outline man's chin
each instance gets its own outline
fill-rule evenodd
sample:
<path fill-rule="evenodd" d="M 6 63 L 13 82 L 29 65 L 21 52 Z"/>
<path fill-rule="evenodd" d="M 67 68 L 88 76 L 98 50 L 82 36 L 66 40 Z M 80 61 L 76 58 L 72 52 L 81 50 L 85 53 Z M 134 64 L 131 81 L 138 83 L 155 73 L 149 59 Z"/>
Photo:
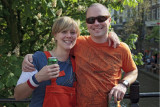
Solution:
<path fill-rule="evenodd" d="M 102 37 L 104 35 L 100 34 L 94 34 L 94 37 Z"/>

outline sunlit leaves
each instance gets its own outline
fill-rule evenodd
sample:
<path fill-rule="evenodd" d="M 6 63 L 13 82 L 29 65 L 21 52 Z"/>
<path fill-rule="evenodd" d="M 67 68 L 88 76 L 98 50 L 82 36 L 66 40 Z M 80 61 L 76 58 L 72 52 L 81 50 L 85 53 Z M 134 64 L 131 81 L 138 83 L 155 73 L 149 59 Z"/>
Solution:
<path fill-rule="evenodd" d="M 73 2 L 77 2 L 79 0 L 72 0 Z"/>
<path fill-rule="evenodd" d="M 136 49 L 135 42 L 137 41 L 138 35 L 136 34 L 133 34 L 129 35 L 129 36 L 126 40 L 125 42 L 129 47 L 131 50 L 134 49 Z M 143 61 L 142 60 L 143 54 L 141 53 L 136 54 L 138 55 L 132 54 L 133 60 L 134 60 L 136 65 L 143 65 Z"/>
<path fill-rule="evenodd" d="M 63 0 L 59 0 L 63 8 L 65 7 L 65 2 L 64 4 Z"/>
<path fill-rule="evenodd" d="M 126 39 L 125 44 L 126 42 L 131 50 L 133 49 L 136 49 L 135 42 L 137 41 L 138 35 L 136 34 L 133 34 L 129 35 L 130 36 Z"/>
<path fill-rule="evenodd" d="M 141 53 L 136 54 L 138 55 L 133 55 L 132 53 L 133 59 L 136 65 L 143 65 L 144 64 L 142 60 L 143 58 L 143 54 Z"/>

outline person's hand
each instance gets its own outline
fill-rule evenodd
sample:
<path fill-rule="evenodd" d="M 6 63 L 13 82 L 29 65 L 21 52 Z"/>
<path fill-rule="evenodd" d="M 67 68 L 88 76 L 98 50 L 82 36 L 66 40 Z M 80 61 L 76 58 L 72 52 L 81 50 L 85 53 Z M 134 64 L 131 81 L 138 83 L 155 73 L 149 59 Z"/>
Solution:
<path fill-rule="evenodd" d="M 127 89 L 123 84 L 119 84 L 115 86 L 111 89 L 111 90 L 109 94 L 109 99 L 110 101 L 113 95 L 114 97 L 114 102 L 121 101 L 123 98 L 127 90 Z"/>
<path fill-rule="evenodd" d="M 53 64 L 51 65 L 47 65 L 42 68 L 35 76 L 36 80 L 39 82 L 40 82 L 52 79 L 53 78 L 57 78 L 59 75 L 60 69 L 58 64 Z"/>
<path fill-rule="evenodd" d="M 22 63 L 22 71 L 26 72 L 30 72 L 35 71 L 35 68 L 33 64 L 32 65 L 33 60 L 32 55 L 34 54 L 27 54 L 24 58 L 23 62 Z"/>
<path fill-rule="evenodd" d="M 113 43 L 113 47 L 115 48 L 119 46 L 120 45 L 120 41 L 116 33 L 114 32 L 110 32 L 108 36 L 109 45 L 110 47 Z"/>

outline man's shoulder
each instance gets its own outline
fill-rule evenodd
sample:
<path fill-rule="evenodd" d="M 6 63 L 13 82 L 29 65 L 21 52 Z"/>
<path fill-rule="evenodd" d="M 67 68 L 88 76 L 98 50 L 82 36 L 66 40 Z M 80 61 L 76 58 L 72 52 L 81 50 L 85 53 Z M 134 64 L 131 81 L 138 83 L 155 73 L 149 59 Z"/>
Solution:
<path fill-rule="evenodd" d="M 120 42 L 119 48 L 123 50 L 129 50 L 129 46 L 124 42 Z"/>
<path fill-rule="evenodd" d="M 90 39 L 90 36 L 88 35 L 82 35 L 84 36 L 79 36 L 77 40 L 77 43 L 84 42 Z"/>
<path fill-rule="evenodd" d="M 120 46 L 123 47 L 130 47 L 124 42 L 120 42 Z"/>
<path fill-rule="evenodd" d="M 82 40 L 89 39 L 91 37 L 88 35 L 82 35 L 78 37 L 78 40 Z"/>

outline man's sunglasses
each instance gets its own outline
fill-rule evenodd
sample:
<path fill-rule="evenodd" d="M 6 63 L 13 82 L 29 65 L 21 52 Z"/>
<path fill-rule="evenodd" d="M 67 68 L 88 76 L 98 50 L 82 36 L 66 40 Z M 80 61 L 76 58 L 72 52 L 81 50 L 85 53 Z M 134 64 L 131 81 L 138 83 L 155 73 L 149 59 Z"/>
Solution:
<path fill-rule="evenodd" d="M 94 24 L 96 19 L 99 23 L 106 21 L 110 16 L 98 16 L 96 17 L 90 17 L 86 19 L 86 22 L 89 24 Z"/>

